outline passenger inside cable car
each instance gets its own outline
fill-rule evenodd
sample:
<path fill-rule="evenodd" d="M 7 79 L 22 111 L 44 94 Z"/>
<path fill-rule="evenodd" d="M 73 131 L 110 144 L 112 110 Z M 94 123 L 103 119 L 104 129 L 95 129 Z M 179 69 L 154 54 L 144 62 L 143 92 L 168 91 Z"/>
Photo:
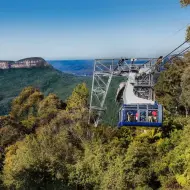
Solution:
<path fill-rule="evenodd" d="M 120 111 L 120 118 L 119 127 L 124 126 L 147 126 L 158 127 L 162 126 L 162 106 L 160 105 L 123 105 L 123 106 Z"/>

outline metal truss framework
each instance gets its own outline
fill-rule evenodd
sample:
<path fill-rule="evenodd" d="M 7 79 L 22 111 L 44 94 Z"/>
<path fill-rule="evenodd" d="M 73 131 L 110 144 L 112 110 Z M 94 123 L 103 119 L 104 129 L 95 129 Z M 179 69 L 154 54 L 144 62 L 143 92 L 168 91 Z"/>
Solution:
<path fill-rule="evenodd" d="M 154 99 L 153 84 L 154 86 L 153 78 L 153 74 L 151 73 L 149 74 L 143 75 L 136 79 L 136 84 L 134 84 L 134 91 L 135 95 L 141 98 L 146 99 L 152 100 Z"/>
<path fill-rule="evenodd" d="M 152 71 L 156 59 L 138 59 L 134 63 L 134 59 L 129 59 L 123 58 L 125 59 L 101 59 L 95 60 L 94 64 L 93 79 L 91 92 L 90 107 L 89 122 L 93 122 L 96 127 L 97 127 L 101 119 L 102 112 L 106 111 L 105 102 L 108 91 L 113 77 L 116 76 L 121 76 L 128 78 L 128 73 L 132 71 L 137 71 L 137 73 L 140 68 L 150 68 Z M 147 99 L 154 99 L 153 85 L 153 75 L 151 71 L 149 74 L 143 74 L 136 78 L 136 82 L 134 85 L 134 93 L 139 97 Z"/>

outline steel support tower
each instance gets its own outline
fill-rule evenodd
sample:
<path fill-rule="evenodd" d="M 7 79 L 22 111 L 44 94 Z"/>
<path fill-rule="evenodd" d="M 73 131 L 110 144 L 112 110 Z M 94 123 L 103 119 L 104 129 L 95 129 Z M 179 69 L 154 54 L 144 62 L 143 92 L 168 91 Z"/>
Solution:
<path fill-rule="evenodd" d="M 128 73 L 132 71 L 137 73 L 136 82 L 135 80 L 134 88 L 134 92 L 136 96 L 140 97 L 145 99 L 154 100 L 154 92 L 153 87 L 154 83 L 153 76 L 153 71 L 155 70 L 155 66 L 156 59 L 144 58 L 134 59 L 123 58 L 119 59 L 96 59 L 94 63 L 93 77 L 91 93 L 90 104 L 89 123 L 93 123 L 97 127 L 99 123 L 102 119 L 102 113 L 106 111 L 105 102 L 109 89 L 111 82 L 115 76 L 119 76 L 126 77 L 126 81 L 128 78 Z M 145 70 L 149 70 L 149 72 L 147 72 L 139 74 L 138 73 L 141 68 L 144 68 Z"/>

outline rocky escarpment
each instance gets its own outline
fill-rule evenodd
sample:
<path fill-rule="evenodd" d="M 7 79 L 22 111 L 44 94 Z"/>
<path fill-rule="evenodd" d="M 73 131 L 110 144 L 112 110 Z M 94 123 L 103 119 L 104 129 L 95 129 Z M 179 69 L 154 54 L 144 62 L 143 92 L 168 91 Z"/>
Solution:
<path fill-rule="evenodd" d="M 43 58 L 37 57 L 30 57 L 32 58 L 27 58 L 16 61 L 4 61 L 0 60 L 0 69 L 4 69 L 17 68 L 25 68 L 40 67 L 44 67 L 48 66 L 48 64 Z"/>

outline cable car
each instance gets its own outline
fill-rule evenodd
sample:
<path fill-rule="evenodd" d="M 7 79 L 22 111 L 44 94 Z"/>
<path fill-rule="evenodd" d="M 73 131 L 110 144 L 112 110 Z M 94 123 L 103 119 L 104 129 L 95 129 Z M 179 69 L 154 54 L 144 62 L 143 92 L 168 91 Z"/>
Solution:
<path fill-rule="evenodd" d="M 127 126 L 135 126 L 154 127 L 162 127 L 163 119 L 163 110 L 162 105 L 156 103 L 154 104 L 132 104 L 126 105 L 124 104 L 121 108 L 119 114 L 119 120 L 118 127 Z"/>

